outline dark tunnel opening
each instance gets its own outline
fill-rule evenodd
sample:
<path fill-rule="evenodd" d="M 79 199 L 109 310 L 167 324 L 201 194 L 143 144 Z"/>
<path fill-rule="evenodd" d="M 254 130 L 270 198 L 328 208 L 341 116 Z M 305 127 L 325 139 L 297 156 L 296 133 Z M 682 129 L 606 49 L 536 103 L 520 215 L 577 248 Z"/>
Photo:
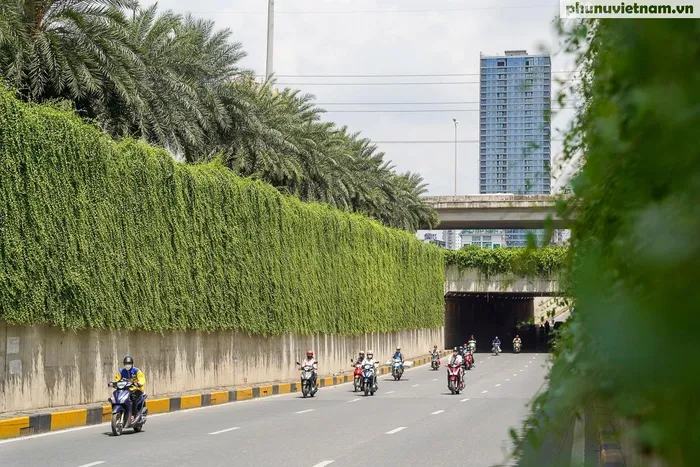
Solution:
<path fill-rule="evenodd" d="M 448 293 L 445 298 L 445 348 L 449 349 L 467 343 L 472 333 L 477 341 L 477 352 L 490 352 L 492 339 L 497 335 L 501 342 L 501 350 L 505 352 L 512 352 L 512 342 L 516 334 L 520 336 L 522 343 L 522 352 L 529 352 L 541 351 L 546 348 L 546 344 L 541 341 L 543 337 L 539 327 L 534 324 L 534 296 L 515 293 Z"/>

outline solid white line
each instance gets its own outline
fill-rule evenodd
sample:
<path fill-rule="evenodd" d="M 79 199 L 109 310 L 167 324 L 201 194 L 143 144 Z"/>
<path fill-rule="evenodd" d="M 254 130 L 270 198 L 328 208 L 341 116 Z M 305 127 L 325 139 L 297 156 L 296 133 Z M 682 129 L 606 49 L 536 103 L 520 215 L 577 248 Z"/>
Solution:
<path fill-rule="evenodd" d="M 439 410 L 437 411 L 436 411 L 432 413 L 431 414 L 431 415 L 435 415 L 440 414 L 444 412 L 444 410 Z"/>
<path fill-rule="evenodd" d="M 396 391 L 390 391 L 386 392 L 386 394 L 391 394 L 395 392 Z"/>
<path fill-rule="evenodd" d="M 98 461 L 93 463 L 85 464 L 78 467 L 91 467 L 105 463 L 107 461 Z"/>
<path fill-rule="evenodd" d="M 309 409 L 305 410 L 296 412 L 296 414 L 301 414 L 313 411 L 316 409 Z"/>
<path fill-rule="evenodd" d="M 464 398 L 466 399 L 463 399 L 459 402 L 465 402 L 471 399 L 467 398 Z"/>
<path fill-rule="evenodd" d="M 240 427 L 233 427 L 231 428 L 225 429 L 218 431 L 210 433 L 208 434 L 212 435 L 216 435 L 219 434 L 236 430 L 240 429 Z"/>
<path fill-rule="evenodd" d="M 314 467 L 324 467 L 333 463 L 335 461 L 331 460 L 327 460 L 319 463 L 313 466 Z"/>
<path fill-rule="evenodd" d="M 357 398 L 349 401 L 347 402 L 350 403 L 355 402 L 360 400 L 361 399 Z"/>
<path fill-rule="evenodd" d="M 571 454 L 571 465 L 573 466 L 584 465 L 585 461 L 585 421 L 582 417 L 581 419 L 576 418 L 575 423 L 573 437 L 573 442 Z"/>
<path fill-rule="evenodd" d="M 419 386 L 419 384 L 415 384 L 411 387 L 415 387 Z"/>
<path fill-rule="evenodd" d="M 496 384 L 495 387 L 497 387 L 501 386 L 500 382 L 499 384 Z"/>
<path fill-rule="evenodd" d="M 405 427 L 399 427 L 395 429 L 387 432 L 385 434 L 389 435 L 397 433 L 407 428 Z"/>
<path fill-rule="evenodd" d="M 480 393 L 484 394 L 488 392 L 488 391 L 489 390 L 485 390 Z"/>

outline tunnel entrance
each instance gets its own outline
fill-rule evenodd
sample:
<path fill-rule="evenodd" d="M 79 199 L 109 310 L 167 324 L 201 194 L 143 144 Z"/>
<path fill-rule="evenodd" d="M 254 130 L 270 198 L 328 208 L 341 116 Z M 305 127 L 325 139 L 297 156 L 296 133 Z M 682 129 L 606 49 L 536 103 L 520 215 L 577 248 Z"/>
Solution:
<path fill-rule="evenodd" d="M 512 351 L 512 341 L 517 333 L 522 341 L 522 351 L 541 351 L 540 334 L 538 327 L 532 323 L 535 311 L 534 304 L 534 295 L 524 295 L 520 293 L 482 293 L 450 292 L 445 297 L 445 348 L 449 349 L 467 343 L 472 333 L 477 341 L 477 352 L 490 352 L 492 339 L 497 335 L 501 341 L 501 349 L 508 352 Z"/>

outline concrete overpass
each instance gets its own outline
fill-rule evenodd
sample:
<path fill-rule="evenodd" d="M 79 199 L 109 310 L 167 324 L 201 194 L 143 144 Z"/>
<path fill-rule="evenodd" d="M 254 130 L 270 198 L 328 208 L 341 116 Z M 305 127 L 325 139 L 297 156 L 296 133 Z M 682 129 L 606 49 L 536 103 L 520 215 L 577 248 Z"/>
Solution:
<path fill-rule="evenodd" d="M 524 195 L 502 194 L 490 194 L 488 195 L 435 196 L 423 198 L 438 212 L 438 225 L 432 228 L 437 230 L 452 229 L 531 229 L 544 228 L 547 220 L 551 215 L 553 228 L 562 229 L 567 227 L 566 222 L 555 214 L 555 204 L 558 199 L 565 199 L 565 195 Z"/>

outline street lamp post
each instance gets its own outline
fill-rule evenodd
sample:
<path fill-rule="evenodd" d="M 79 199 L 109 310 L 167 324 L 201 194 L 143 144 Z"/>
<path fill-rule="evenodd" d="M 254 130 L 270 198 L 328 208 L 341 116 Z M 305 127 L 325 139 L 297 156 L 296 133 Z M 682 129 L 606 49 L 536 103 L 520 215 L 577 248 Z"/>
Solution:
<path fill-rule="evenodd" d="M 267 45 L 266 68 L 266 79 L 269 79 L 273 73 L 273 51 L 274 29 L 274 0 L 268 0 L 268 12 L 267 35 Z"/>
<path fill-rule="evenodd" d="M 459 123 L 457 119 L 453 118 L 454 126 L 454 195 L 457 196 L 457 128 Z"/>

